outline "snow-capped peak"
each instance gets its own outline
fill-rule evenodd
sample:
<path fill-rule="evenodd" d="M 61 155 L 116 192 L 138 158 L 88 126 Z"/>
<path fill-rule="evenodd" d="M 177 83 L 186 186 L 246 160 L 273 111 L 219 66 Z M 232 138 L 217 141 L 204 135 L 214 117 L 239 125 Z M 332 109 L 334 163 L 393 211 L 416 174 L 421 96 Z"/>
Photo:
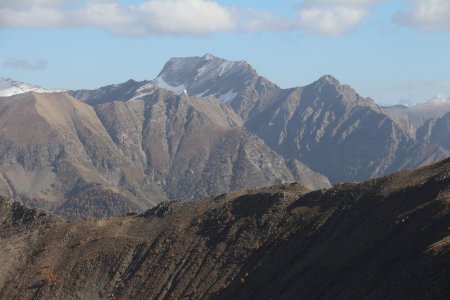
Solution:
<path fill-rule="evenodd" d="M 216 97 L 223 102 L 230 102 L 238 95 L 238 91 L 243 90 L 249 82 L 258 77 L 257 73 L 249 64 L 244 61 L 229 61 L 210 54 L 206 54 L 200 57 L 195 57 L 173 58 L 168 61 L 158 76 L 153 82 L 158 86 L 172 91 L 178 94 L 182 94 L 186 90 L 186 94 L 193 95 L 197 97 L 205 97 L 212 96 Z"/>
<path fill-rule="evenodd" d="M 32 92 L 44 93 L 53 92 L 60 92 L 64 90 L 53 90 L 45 89 L 41 87 L 13 80 L 9 78 L 0 77 L 0 95 L 1 97 L 5 97 L 23 93 Z"/>

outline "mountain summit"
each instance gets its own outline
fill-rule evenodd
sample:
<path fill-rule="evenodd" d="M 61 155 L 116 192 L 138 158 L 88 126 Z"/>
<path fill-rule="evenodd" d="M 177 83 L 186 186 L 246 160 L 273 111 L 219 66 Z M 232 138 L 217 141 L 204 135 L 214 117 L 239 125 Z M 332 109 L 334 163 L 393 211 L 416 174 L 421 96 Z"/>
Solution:
<path fill-rule="evenodd" d="M 213 95 L 223 102 L 231 102 L 237 95 L 241 87 L 258 75 L 256 72 L 246 61 L 230 61 L 216 57 L 210 54 L 206 54 L 202 57 L 172 58 L 167 62 L 155 80 L 159 86 L 173 91 L 179 94 L 185 90 L 190 95 L 201 97 Z"/>
<path fill-rule="evenodd" d="M 12 96 L 13 95 L 30 92 L 44 93 L 47 92 L 59 92 L 63 90 L 53 90 L 45 89 L 39 86 L 29 84 L 3 77 L 0 77 L 0 97 Z"/>

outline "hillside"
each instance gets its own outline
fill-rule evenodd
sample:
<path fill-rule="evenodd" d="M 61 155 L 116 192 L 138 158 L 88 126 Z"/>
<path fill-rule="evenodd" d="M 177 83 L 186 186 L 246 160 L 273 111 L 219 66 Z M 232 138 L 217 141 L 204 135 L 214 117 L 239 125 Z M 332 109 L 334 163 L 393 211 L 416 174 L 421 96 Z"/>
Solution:
<path fill-rule="evenodd" d="M 28 205 L 59 211 L 60 214 L 71 217 L 90 216 L 104 216 L 101 212 L 109 201 L 120 201 L 122 206 L 105 208 L 112 214 L 123 214 L 130 210 L 142 210 L 161 201 L 156 197 L 150 198 L 145 191 L 145 174 L 120 153 L 92 107 L 64 93 L 26 93 L 0 99 L 0 170 L 3 195 L 16 197 Z M 77 211 L 69 211 L 63 208 L 67 201 L 77 205 Z M 99 200 L 98 193 L 104 193 L 105 197 Z"/>
<path fill-rule="evenodd" d="M 195 201 L 164 203 L 140 215 L 132 215 L 95 221 L 91 220 L 67 222 L 40 210 L 31 210 L 15 202 L 2 198 L 0 202 L 0 263 L 3 267 L 0 272 L 0 298 L 48 299 L 103 298 L 128 299 L 154 298 L 285 299 L 299 298 L 310 299 L 448 299 L 450 295 L 450 218 L 449 214 L 450 194 L 450 159 L 413 171 L 405 171 L 367 182 L 338 185 L 330 189 L 311 192 L 297 184 L 293 184 L 231 193 Z"/>

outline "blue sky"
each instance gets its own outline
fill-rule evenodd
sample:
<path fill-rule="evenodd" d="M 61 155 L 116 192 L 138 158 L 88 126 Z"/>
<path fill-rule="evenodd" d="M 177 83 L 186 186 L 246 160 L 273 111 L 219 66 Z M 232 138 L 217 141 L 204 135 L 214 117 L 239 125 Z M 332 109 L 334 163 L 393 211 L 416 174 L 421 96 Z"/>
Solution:
<path fill-rule="evenodd" d="M 146 0 L 136 1 L 96 0 L 0 0 L 0 75 L 49 88 L 96 88 L 104 85 L 123 82 L 131 78 L 138 80 L 153 79 L 171 56 L 199 56 L 208 53 L 231 60 L 247 60 L 261 74 L 282 87 L 304 86 L 325 74 L 332 74 L 343 83 L 351 84 L 362 96 L 374 98 L 379 104 L 394 104 L 400 101 L 421 102 L 440 94 L 450 95 L 450 1 L 446 0 L 255 0 L 240 1 L 232 0 Z"/>

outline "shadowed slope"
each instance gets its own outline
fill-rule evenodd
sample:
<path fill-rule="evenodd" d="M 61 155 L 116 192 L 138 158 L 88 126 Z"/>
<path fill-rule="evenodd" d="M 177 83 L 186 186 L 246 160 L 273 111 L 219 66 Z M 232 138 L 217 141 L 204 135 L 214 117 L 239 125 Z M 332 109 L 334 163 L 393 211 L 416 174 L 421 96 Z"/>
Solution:
<path fill-rule="evenodd" d="M 339 185 L 331 189 L 311 192 L 295 184 L 238 192 L 191 202 L 177 202 L 161 204 L 142 215 L 130 216 L 97 221 L 80 221 L 68 223 L 23 207 L 4 199 L 0 200 L 0 249 L 4 255 L 0 256 L 0 264 L 9 266 L 0 272 L 0 298 L 94 298 L 98 297 L 133 298 L 167 298 L 171 297 L 241 299 L 258 298 L 352 299 L 356 298 L 377 299 L 403 298 L 446 299 L 450 296 L 450 218 L 449 214 L 450 194 L 450 159 L 437 164 L 414 171 L 406 171 L 363 183 Z"/>

